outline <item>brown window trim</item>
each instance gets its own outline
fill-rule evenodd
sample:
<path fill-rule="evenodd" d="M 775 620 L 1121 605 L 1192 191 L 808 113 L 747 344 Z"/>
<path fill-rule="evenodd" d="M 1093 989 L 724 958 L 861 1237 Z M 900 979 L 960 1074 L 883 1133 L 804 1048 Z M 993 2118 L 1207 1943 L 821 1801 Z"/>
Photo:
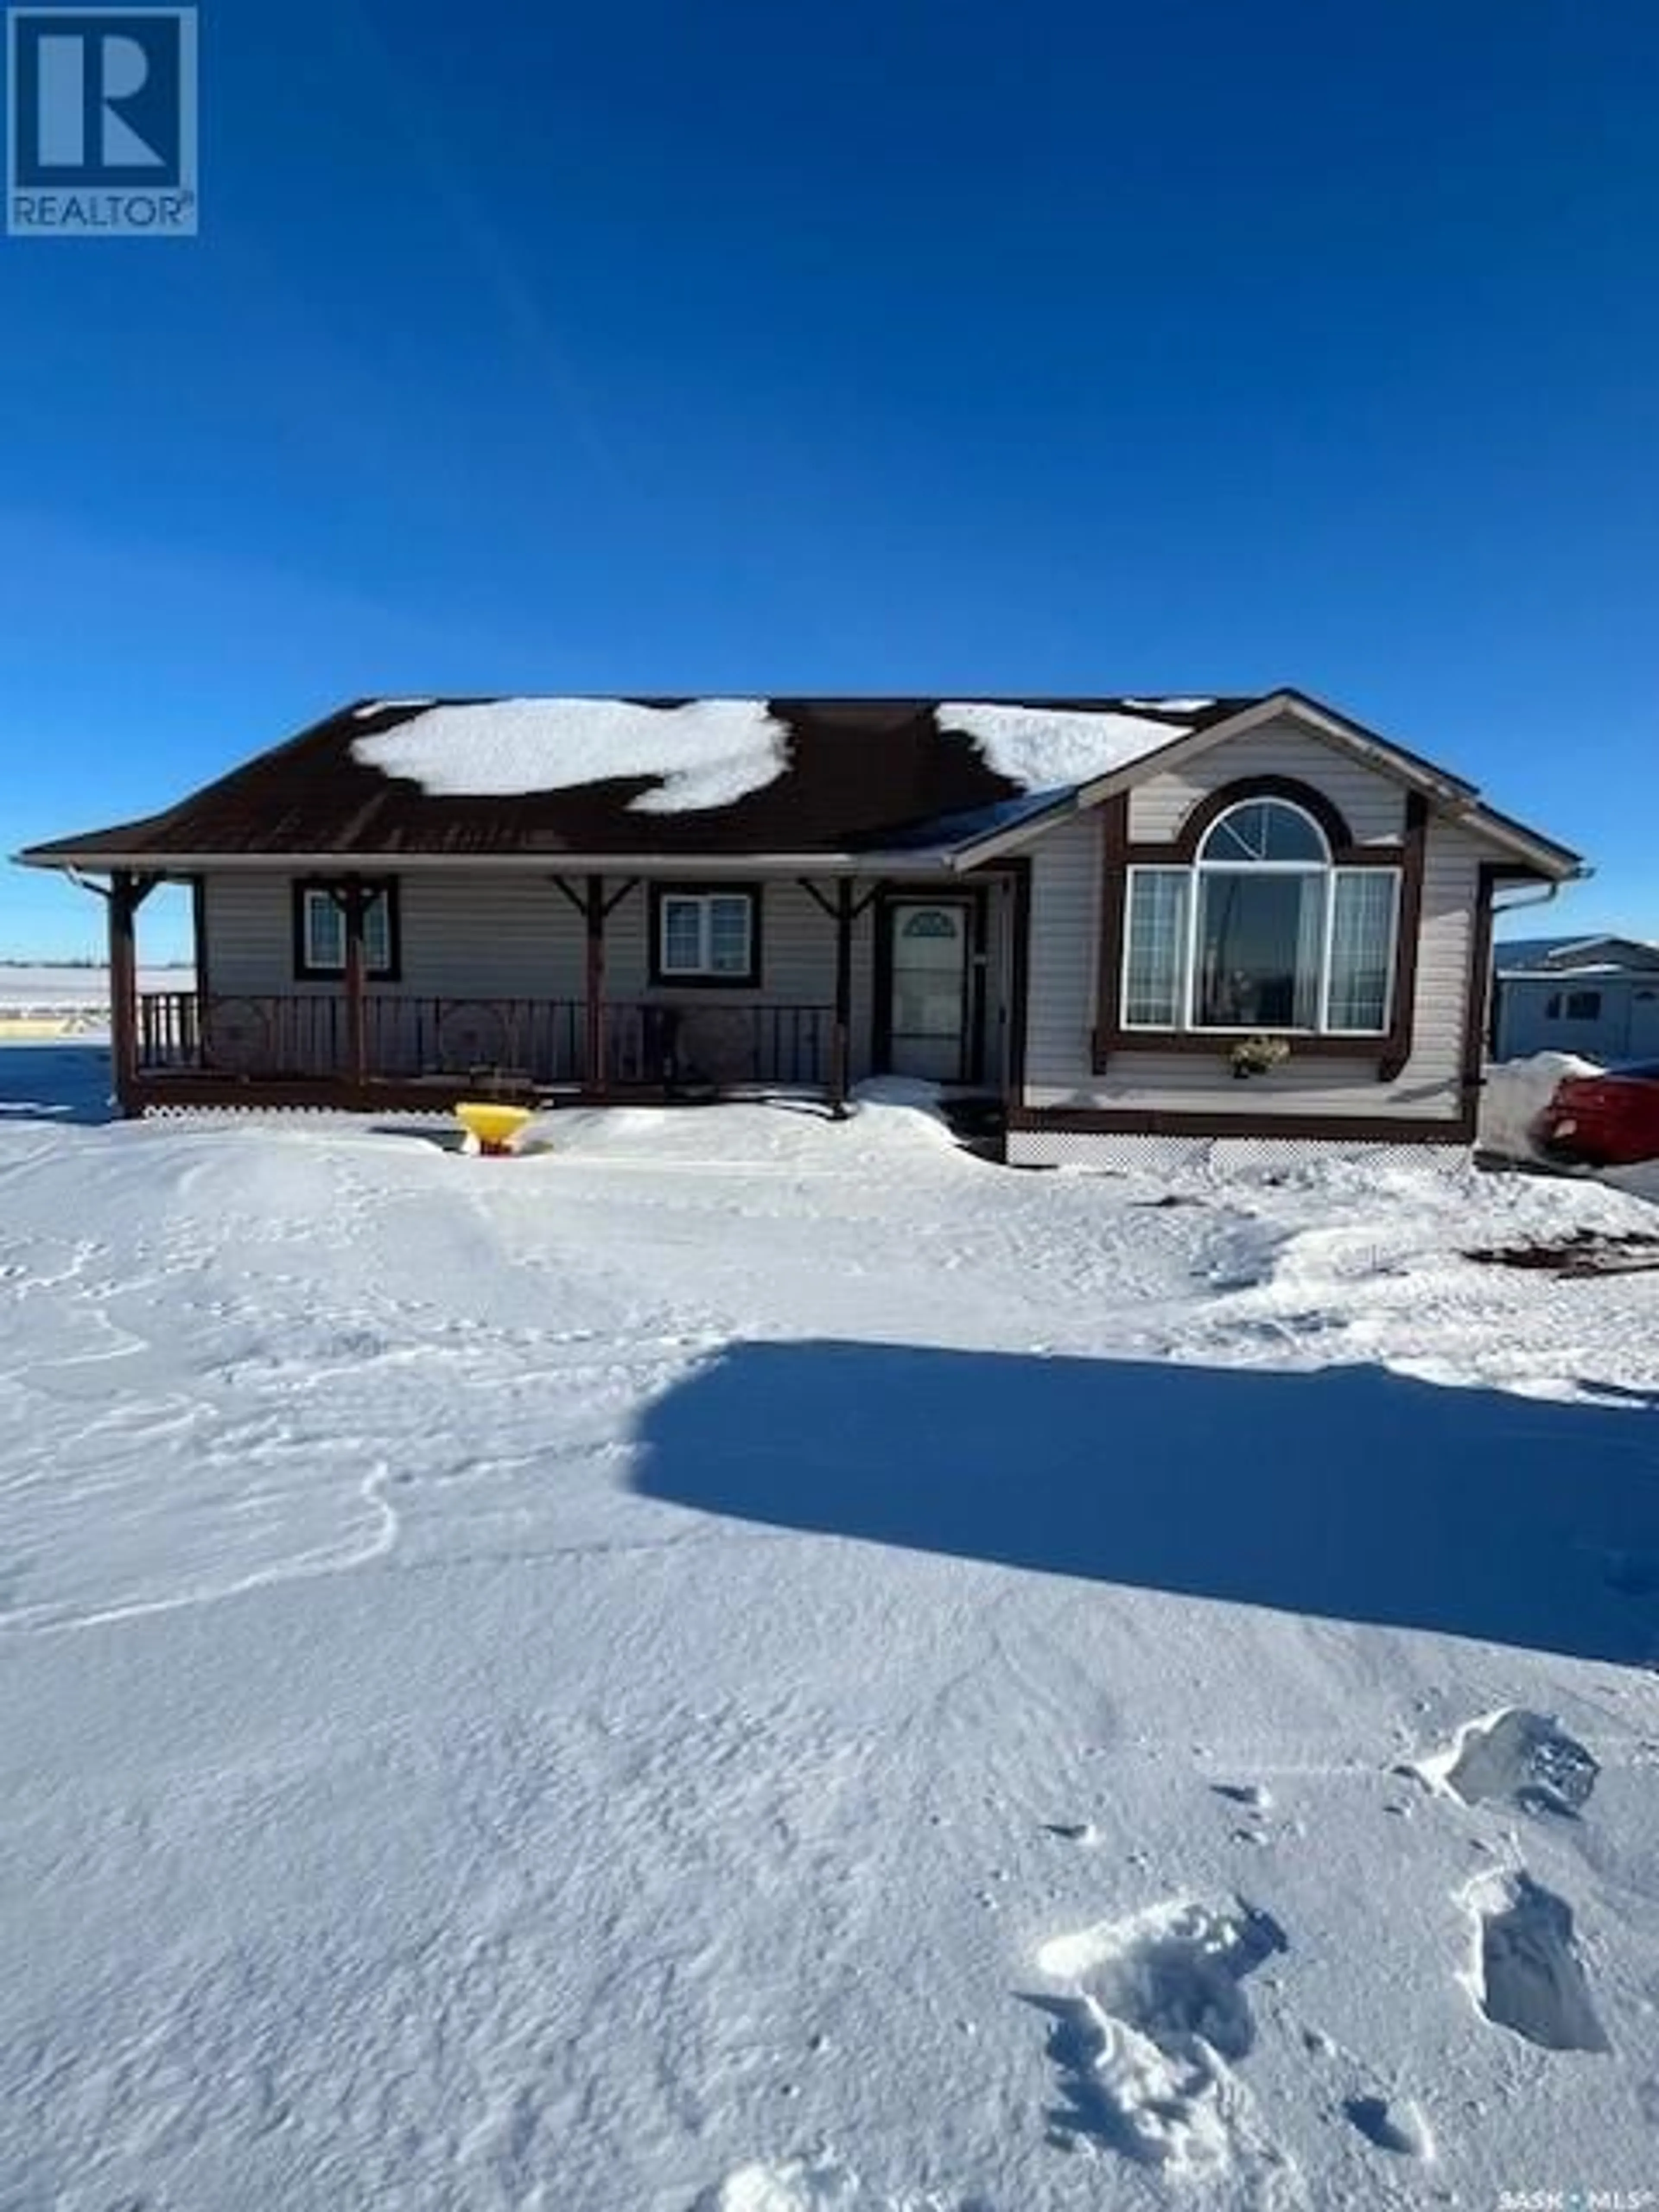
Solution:
<path fill-rule="evenodd" d="M 1251 799 L 1278 798 L 1299 806 L 1316 820 L 1328 842 L 1333 868 L 1387 867 L 1401 873 L 1390 1024 L 1383 1032 L 1307 1032 L 1287 1029 L 1265 1032 L 1285 1038 L 1293 1057 L 1375 1060 L 1377 1081 L 1395 1080 L 1411 1057 L 1414 1031 L 1416 977 L 1428 817 L 1427 801 L 1417 792 L 1407 793 L 1404 836 L 1398 846 L 1357 846 L 1346 818 L 1325 794 L 1296 779 L 1266 775 L 1239 779 L 1206 795 L 1192 808 L 1176 838 L 1165 844 L 1130 842 L 1128 793 L 1121 793 L 1101 806 L 1103 855 L 1100 963 L 1091 1060 L 1095 1074 L 1106 1073 L 1113 1054 L 1127 1051 L 1224 1057 L 1243 1031 L 1127 1028 L 1121 1020 L 1121 972 L 1127 920 L 1128 870 L 1133 866 L 1194 868 L 1204 837 L 1224 812 Z"/>
<path fill-rule="evenodd" d="M 763 975 L 763 886 L 759 881 L 653 881 L 648 887 L 648 971 L 651 988 L 659 990 L 751 990 L 762 988 Z M 743 975 L 717 975 L 665 969 L 662 964 L 662 905 L 665 898 L 678 896 L 705 897 L 717 896 L 744 896 L 750 906 L 750 967 Z"/>
<path fill-rule="evenodd" d="M 1494 959 L 1493 930 L 1495 896 L 1504 882 L 1527 879 L 1528 872 L 1500 863 L 1480 864 L 1462 1041 L 1462 1071 L 1464 1114 L 1473 1130 L 1478 1123 L 1480 1094 L 1484 1086 L 1486 1039 L 1491 1019 Z"/>
<path fill-rule="evenodd" d="M 291 887 L 293 966 L 295 981 L 344 983 L 345 968 L 316 967 L 307 958 L 306 893 L 323 890 L 340 902 L 351 888 L 383 896 L 386 904 L 388 960 L 383 967 L 366 966 L 366 980 L 377 983 L 398 983 L 402 975 L 399 881 L 396 877 L 327 877 L 314 875 L 293 880 Z"/>
<path fill-rule="evenodd" d="M 1345 816 L 1322 792 L 1297 780 L 1270 774 L 1239 779 L 1207 794 L 1191 808 L 1170 848 L 1189 863 L 1195 862 L 1205 836 L 1224 812 L 1253 799 L 1279 799 L 1300 808 L 1317 822 L 1334 854 L 1351 850 L 1355 845 Z"/>
<path fill-rule="evenodd" d="M 1395 963 L 1389 1027 L 1378 1061 L 1378 1080 L 1397 1080 L 1409 1061 L 1413 1047 L 1419 960 L 1430 810 L 1425 795 L 1413 790 L 1407 794 L 1400 890 L 1397 905 Z"/>

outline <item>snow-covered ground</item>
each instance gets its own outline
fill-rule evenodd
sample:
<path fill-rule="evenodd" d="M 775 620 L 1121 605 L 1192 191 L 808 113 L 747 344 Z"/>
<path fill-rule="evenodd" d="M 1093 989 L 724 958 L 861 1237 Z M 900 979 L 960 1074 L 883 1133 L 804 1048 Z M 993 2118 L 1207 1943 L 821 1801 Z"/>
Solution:
<path fill-rule="evenodd" d="M 48 1094 L 76 1054 L 0 1055 L 0 1365 L 4 1971 L 0 1978 L 0 2201 L 9 2212 L 337 2212 L 341 2206 L 605 2212 L 1073 2212 L 1115 2206 L 1496 2206 L 1503 2191 L 1649 2187 L 1659 2078 L 1658 1274 L 1564 1280 L 1460 1256 L 1536 1237 L 1659 1229 L 1652 1207 L 1589 1182 L 1379 1167 L 1139 1179 L 1012 1172 L 968 1158 L 924 1112 L 879 1103 L 843 1127 L 778 1108 L 560 1115 L 526 1158 L 465 1158 L 418 1128 L 313 1120 L 82 1127 Z"/>
<path fill-rule="evenodd" d="M 65 1034 L 79 1034 L 106 1028 L 109 1011 L 109 975 L 104 967 L 0 964 L 0 1041 L 21 1030 L 33 1030 L 47 1022 L 59 1025 Z M 140 971 L 140 988 L 146 990 L 188 990 L 195 987 L 192 969 L 164 967 Z"/>

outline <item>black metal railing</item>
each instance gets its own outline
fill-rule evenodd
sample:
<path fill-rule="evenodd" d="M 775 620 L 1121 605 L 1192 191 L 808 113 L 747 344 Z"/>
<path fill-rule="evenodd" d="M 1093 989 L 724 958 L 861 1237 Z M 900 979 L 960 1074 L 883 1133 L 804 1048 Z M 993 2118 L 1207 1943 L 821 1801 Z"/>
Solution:
<path fill-rule="evenodd" d="M 601 1008 L 601 1044 L 606 1087 L 679 1089 L 782 1086 L 822 1088 L 831 1080 L 833 1012 L 828 1006 L 618 1000 Z M 589 1079 L 589 1015 L 580 1000 L 509 998 L 438 998 L 371 990 L 362 1001 L 361 1066 L 372 1079 L 414 1079 L 483 1073 L 535 1085 L 580 1085 Z M 195 1073 L 252 1080 L 347 1080 L 358 1066 L 350 1006 L 344 992 L 244 994 L 162 991 L 138 994 L 136 1042 L 139 1071 L 144 1074 Z"/>
<path fill-rule="evenodd" d="M 608 1078 L 614 1086 L 721 1089 L 772 1086 L 822 1088 L 830 1081 L 834 1010 L 824 1005 L 735 1004 L 620 1001 L 605 1007 Z"/>

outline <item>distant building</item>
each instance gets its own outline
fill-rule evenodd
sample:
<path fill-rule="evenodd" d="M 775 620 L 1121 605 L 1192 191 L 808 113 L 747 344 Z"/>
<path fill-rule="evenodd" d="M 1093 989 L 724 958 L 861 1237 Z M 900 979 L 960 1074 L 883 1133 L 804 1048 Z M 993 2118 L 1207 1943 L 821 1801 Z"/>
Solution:
<path fill-rule="evenodd" d="M 1605 1062 L 1659 1059 L 1659 945 L 1617 936 L 1516 939 L 1496 946 L 1492 1055 L 1501 1062 L 1548 1050 L 1566 1051 Z"/>

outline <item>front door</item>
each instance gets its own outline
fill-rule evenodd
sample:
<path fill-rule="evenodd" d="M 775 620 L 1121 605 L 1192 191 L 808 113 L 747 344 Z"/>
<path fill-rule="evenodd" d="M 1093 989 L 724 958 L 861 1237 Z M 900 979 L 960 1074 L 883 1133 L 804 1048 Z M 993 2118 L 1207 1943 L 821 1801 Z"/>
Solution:
<path fill-rule="evenodd" d="M 890 1073 L 942 1082 L 958 1082 L 969 1079 L 971 1053 L 972 903 L 968 900 L 950 897 L 939 899 L 892 899 L 887 902 L 885 946 L 889 981 L 886 1066 Z"/>

